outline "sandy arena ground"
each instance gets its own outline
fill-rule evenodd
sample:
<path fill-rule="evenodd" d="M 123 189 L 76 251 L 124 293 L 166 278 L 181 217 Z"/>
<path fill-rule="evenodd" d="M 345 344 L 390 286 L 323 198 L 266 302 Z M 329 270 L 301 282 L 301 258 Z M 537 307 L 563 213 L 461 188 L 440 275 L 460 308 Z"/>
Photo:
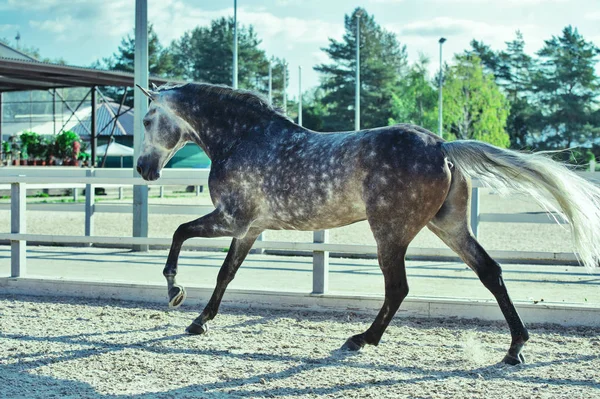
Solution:
<path fill-rule="evenodd" d="M 395 319 L 378 347 L 368 347 L 359 353 L 347 353 L 337 349 L 348 336 L 366 329 L 374 316 L 348 313 L 313 313 L 282 311 L 225 309 L 213 322 L 207 336 L 186 336 L 181 333 L 196 314 L 196 305 L 188 304 L 180 310 L 168 312 L 153 305 L 57 298 L 0 297 L 0 397 L 5 398 L 304 398 L 583 398 L 600 398 L 600 329 L 534 326 L 525 353 L 528 363 L 517 367 L 498 364 L 509 344 L 509 335 L 505 324 L 447 319 Z"/>

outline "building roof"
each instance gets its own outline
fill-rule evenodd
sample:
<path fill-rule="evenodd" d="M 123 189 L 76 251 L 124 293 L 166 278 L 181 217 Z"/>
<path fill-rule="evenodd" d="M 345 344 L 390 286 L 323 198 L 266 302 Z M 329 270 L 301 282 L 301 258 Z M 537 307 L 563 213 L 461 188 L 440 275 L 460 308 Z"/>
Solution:
<path fill-rule="evenodd" d="M 23 60 L 36 61 L 36 59 L 32 57 L 27 54 L 20 51 L 0 41 L 0 58 L 5 58 L 18 59 Z"/>
<path fill-rule="evenodd" d="M 44 90 L 53 88 L 107 86 L 134 87 L 134 73 L 110 71 L 89 68 L 61 65 L 30 60 L 0 57 L 0 92 L 35 90 Z M 175 83 L 186 83 L 184 82 L 151 76 L 148 81 L 159 86 L 170 82 Z"/>
<path fill-rule="evenodd" d="M 97 104 L 97 110 L 96 114 L 97 122 L 97 136 L 110 136 L 114 123 L 114 117 L 119 113 L 119 104 L 114 102 L 102 102 Z M 129 136 L 133 137 L 133 119 L 134 113 L 133 108 L 123 106 L 118 117 L 113 136 Z M 85 113 L 81 118 L 81 122 L 74 125 L 69 130 L 73 131 L 83 137 L 88 137 L 90 134 L 88 129 L 91 129 L 91 107 L 84 107 Z"/>

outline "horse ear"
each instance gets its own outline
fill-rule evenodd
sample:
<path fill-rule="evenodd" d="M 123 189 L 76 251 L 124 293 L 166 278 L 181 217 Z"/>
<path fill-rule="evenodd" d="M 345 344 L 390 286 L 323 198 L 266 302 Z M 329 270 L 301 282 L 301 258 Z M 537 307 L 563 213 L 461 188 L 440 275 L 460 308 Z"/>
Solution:
<path fill-rule="evenodd" d="M 145 89 L 138 84 L 135 85 L 151 100 L 153 100 L 157 97 L 158 93 L 157 92 Z"/>
<path fill-rule="evenodd" d="M 151 85 L 153 91 L 157 91 L 158 89 L 157 85 L 156 84 L 152 82 Z"/>

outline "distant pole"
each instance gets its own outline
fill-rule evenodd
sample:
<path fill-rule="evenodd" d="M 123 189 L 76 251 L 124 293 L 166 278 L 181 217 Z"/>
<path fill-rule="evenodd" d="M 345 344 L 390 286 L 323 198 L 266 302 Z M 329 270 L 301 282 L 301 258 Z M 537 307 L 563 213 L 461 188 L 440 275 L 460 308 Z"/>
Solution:
<path fill-rule="evenodd" d="M 298 91 L 299 89 L 298 98 L 298 123 L 301 127 L 302 125 L 302 80 L 301 82 L 302 74 L 302 67 L 300 66 L 298 67 L 299 75 L 299 82 Z"/>
<path fill-rule="evenodd" d="M 447 39 L 443 37 L 439 39 L 440 62 L 439 83 L 439 101 L 438 132 L 439 137 L 442 138 L 443 136 L 443 106 L 442 87 L 443 75 L 442 52 L 442 45 Z"/>
<path fill-rule="evenodd" d="M 287 91 L 286 93 L 287 87 L 287 62 L 284 61 L 283 66 L 283 113 L 286 114 L 287 112 Z"/>
<path fill-rule="evenodd" d="M 355 130 L 358 131 L 360 130 L 360 18 L 361 16 L 359 11 L 356 15 L 356 67 L 355 90 Z"/>
<path fill-rule="evenodd" d="M 238 40 L 237 17 L 237 0 L 234 0 L 234 24 L 233 28 L 234 32 L 233 45 L 233 69 L 232 86 L 234 89 L 238 89 Z"/>
<path fill-rule="evenodd" d="M 272 61 L 269 61 L 268 78 L 268 96 L 269 104 L 273 105 L 272 104 Z"/>
<path fill-rule="evenodd" d="M 148 63 L 148 11 L 147 0 L 136 0 L 135 13 L 135 45 L 134 68 L 134 83 L 146 88 L 149 80 Z M 148 237 L 148 185 L 135 185 L 133 196 L 133 237 Z M 139 90 L 134 90 L 134 153 L 133 176 L 139 177 L 135 167 L 137 161 L 142 151 L 142 144 L 144 137 L 144 131 L 143 120 L 148 108 L 148 98 Z M 138 251 L 148 251 L 148 244 L 133 245 L 133 250 Z"/>

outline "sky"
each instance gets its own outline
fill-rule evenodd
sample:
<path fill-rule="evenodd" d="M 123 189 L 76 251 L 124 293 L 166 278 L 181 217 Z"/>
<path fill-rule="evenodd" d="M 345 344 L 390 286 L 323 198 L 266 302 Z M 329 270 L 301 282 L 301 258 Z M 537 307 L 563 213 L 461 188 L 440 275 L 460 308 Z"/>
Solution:
<path fill-rule="evenodd" d="M 439 65 L 439 38 L 443 36 L 448 40 L 443 46 L 443 60 L 450 63 L 454 54 L 464 52 L 473 38 L 484 41 L 496 50 L 503 49 L 506 41 L 513 40 L 516 29 L 522 32 L 527 45 L 526 51 L 533 54 L 543 46 L 544 41 L 560 34 L 565 25 L 573 25 L 588 40 L 600 47 L 600 0 L 365 0 L 361 1 L 327 0 L 238 0 L 238 22 L 243 25 L 253 25 L 267 54 L 286 59 L 289 63 L 290 77 L 289 95 L 293 98 L 298 91 L 298 66 L 302 67 L 302 90 L 318 85 L 319 76 L 313 69 L 314 65 L 328 61 L 327 55 L 320 49 L 327 46 L 330 38 L 340 40 L 344 32 L 344 15 L 349 14 L 358 6 L 365 8 L 382 27 L 397 34 L 399 42 L 407 46 L 410 61 L 416 61 L 421 53 L 431 58 L 430 70 L 433 74 Z M 87 66 L 114 53 L 123 37 L 134 32 L 135 0 L 0 0 L 0 38 L 6 38 L 14 47 L 16 32 L 20 33 L 20 45 L 39 48 L 42 57 L 65 59 L 71 65 Z M 162 44 L 166 45 L 194 27 L 208 25 L 212 19 L 233 15 L 233 0 L 148 0 L 149 22 L 153 24 Z"/>

